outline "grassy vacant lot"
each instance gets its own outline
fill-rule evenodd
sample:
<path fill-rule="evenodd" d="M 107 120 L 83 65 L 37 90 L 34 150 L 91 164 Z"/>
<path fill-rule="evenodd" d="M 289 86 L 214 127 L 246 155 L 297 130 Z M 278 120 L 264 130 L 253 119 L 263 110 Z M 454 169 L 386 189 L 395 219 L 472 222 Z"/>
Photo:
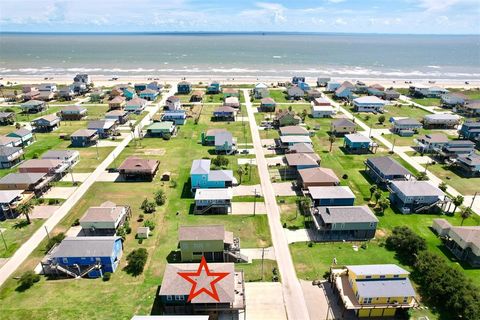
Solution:
<path fill-rule="evenodd" d="M 2 229 L 3 236 L 4 241 L 0 238 L 0 258 L 6 258 L 12 256 L 19 246 L 29 238 L 33 232 L 39 228 L 43 222 L 43 220 L 37 219 L 31 219 L 32 223 L 29 225 L 25 223 L 26 221 L 21 216 L 20 218 L 11 220 L 0 221 L 0 229 Z M 5 249 L 5 242 L 7 247 Z"/>
<path fill-rule="evenodd" d="M 392 127 L 392 124 L 388 121 L 392 117 L 406 117 L 413 118 L 419 121 L 422 120 L 425 115 L 429 114 L 428 112 L 417 107 L 409 106 L 387 106 L 383 115 L 385 117 L 385 121 L 382 125 L 378 122 L 378 118 L 383 114 L 363 113 L 355 113 L 359 118 L 361 120 L 370 127 L 374 128 L 383 129 L 387 129 Z M 353 108 L 350 110 L 353 111 Z"/>
<path fill-rule="evenodd" d="M 435 174 L 439 178 L 444 181 L 455 189 L 462 194 L 467 195 L 472 195 L 480 190 L 480 177 L 468 177 L 463 175 L 463 172 L 454 167 L 449 166 L 444 164 L 440 164 L 436 163 L 438 164 L 428 166 L 428 170 Z"/>
<path fill-rule="evenodd" d="M 415 98 L 411 101 L 414 102 L 424 106 L 438 106 L 441 104 L 441 100 L 438 98 Z"/>

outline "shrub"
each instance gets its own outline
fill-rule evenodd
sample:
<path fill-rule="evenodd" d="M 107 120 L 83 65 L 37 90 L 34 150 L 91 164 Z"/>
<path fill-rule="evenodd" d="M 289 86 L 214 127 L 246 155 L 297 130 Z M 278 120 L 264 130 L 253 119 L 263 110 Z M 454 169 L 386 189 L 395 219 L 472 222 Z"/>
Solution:
<path fill-rule="evenodd" d="M 123 226 L 124 230 L 125 229 L 126 234 L 130 234 L 132 230 L 132 228 L 130 226 L 128 221 L 125 221 L 124 225 Z"/>
<path fill-rule="evenodd" d="M 20 288 L 22 288 L 24 290 L 30 288 L 35 283 L 40 281 L 40 275 L 37 274 L 33 271 L 25 271 L 21 276 L 19 280 Z"/>
<path fill-rule="evenodd" d="M 76 218 L 72 224 L 72 226 L 76 226 L 80 225 L 78 217 L 77 220 Z"/>
<path fill-rule="evenodd" d="M 55 245 L 61 242 L 66 236 L 64 233 L 60 233 L 54 236 L 49 239 L 46 246 L 46 250 L 47 252 Z"/>
<path fill-rule="evenodd" d="M 158 206 L 161 206 L 165 204 L 166 200 L 166 196 L 164 191 L 160 189 L 155 192 L 155 198 L 154 196 L 155 202 Z"/>
<path fill-rule="evenodd" d="M 144 215 L 142 214 L 140 214 L 137 220 L 138 222 L 142 222 L 144 219 Z"/>
<path fill-rule="evenodd" d="M 55 205 L 59 203 L 59 200 L 57 199 L 48 199 L 48 205 Z"/>
<path fill-rule="evenodd" d="M 112 273 L 110 272 L 105 272 L 103 275 L 103 281 L 109 281 L 111 279 Z"/>
<path fill-rule="evenodd" d="M 38 159 L 39 158 L 39 154 L 38 153 L 34 153 L 32 157 L 34 159 Z"/>
<path fill-rule="evenodd" d="M 153 202 L 148 201 L 148 199 L 145 199 L 142 203 L 141 207 L 140 207 L 144 212 L 145 213 L 151 213 L 155 212 L 155 203 Z"/>
<path fill-rule="evenodd" d="M 343 174 L 342 178 L 344 179 L 348 179 L 348 174 Z"/>
<path fill-rule="evenodd" d="M 144 227 L 149 227 L 149 228 L 152 232 L 155 228 L 155 222 L 154 222 L 150 220 L 146 220 L 145 222 L 144 220 Z"/>
<path fill-rule="evenodd" d="M 378 123 L 382 124 L 384 123 L 386 119 L 384 115 L 380 115 L 378 119 Z"/>
<path fill-rule="evenodd" d="M 409 264 L 413 264 L 415 260 L 415 256 L 421 251 L 426 250 L 426 241 L 415 233 L 409 228 L 405 226 L 395 227 L 393 230 L 392 235 L 389 236 L 386 241 L 386 247 L 391 250 L 395 251 L 400 259 Z"/>
<path fill-rule="evenodd" d="M 212 160 L 212 162 L 215 166 L 220 167 L 224 167 L 228 166 L 229 162 L 228 158 L 222 155 L 218 155 L 217 157 Z"/>
<path fill-rule="evenodd" d="M 176 188 L 177 187 L 177 183 L 175 179 L 174 181 L 173 178 L 170 182 L 170 187 L 172 188 Z"/>
<path fill-rule="evenodd" d="M 132 274 L 130 275 L 136 276 L 142 273 L 148 257 L 148 253 L 146 249 L 144 248 L 139 248 L 129 253 L 126 259 L 128 264 L 126 268 L 127 273 Z"/>
<path fill-rule="evenodd" d="M 163 134 L 163 139 L 168 141 L 169 140 L 171 139 L 171 134 L 167 133 L 165 134 Z"/>

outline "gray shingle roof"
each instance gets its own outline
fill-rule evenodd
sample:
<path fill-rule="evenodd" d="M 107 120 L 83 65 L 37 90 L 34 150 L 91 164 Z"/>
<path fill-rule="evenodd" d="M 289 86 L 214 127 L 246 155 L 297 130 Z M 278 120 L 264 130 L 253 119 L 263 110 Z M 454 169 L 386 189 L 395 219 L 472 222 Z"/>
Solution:
<path fill-rule="evenodd" d="M 211 170 L 208 174 L 208 181 L 233 181 L 233 171 L 231 170 Z"/>
<path fill-rule="evenodd" d="M 385 175 L 411 175 L 411 173 L 404 167 L 395 160 L 387 156 L 382 157 L 368 158 L 367 163 Z"/>
<path fill-rule="evenodd" d="M 49 150 L 42 155 L 42 159 L 64 159 L 69 158 L 73 156 L 79 152 L 75 150 Z"/>
<path fill-rule="evenodd" d="M 367 206 L 337 206 L 335 207 L 317 207 L 316 209 L 324 222 L 327 223 L 349 223 L 378 222 L 377 218 Z"/>
<path fill-rule="evenodd" d="M 393 181 L 391 185 L 395 187 L 406 196 L 414 197 L 423 196 L 437 196 L 439 197 L 444 196 L 444 193 L 439 189 L 426 181 Z"/>
<path fill-rule="evenodd" d="M 0 147 L 0 156 L 9 156 L 23 149 L 19 147 Z"/>
<path fill-rule="evenodd" d="M 302 169 L 298 171 L 303 183 L 310 183 L 314 182 L 321 183 L 340 183 L 338 178 L 332 169 L 326 168 L 317 167 L 313 168 Z"/>
<path fill-rule="evenodd" d="M 357 125 L 354 122 L 348 119 L 342 118 L 343 119 L 339 119 L 331 122 L 334 127 L 354 127 Z"/>
<path fill-rule="evenodd" d="M 388 297 L 411 297 L 415 296 L 415 291 L 409 279 L 394 279 L 392 280 L 383 280 L 365 281 L 358 280 L 356 281 L 357 285 L 358 295 L 363 298 Z"/>
<path fill-rule="evenodd" d="M 7 175 L 0 179 L 0 184 L 32 184 L 36 183 L 46 176 L 46 174 L 44 173 L 11 173 Z"/>
<path fill-rule="evenodd" d="M 117 240 L 122 239 L 119 237 L 114 236 L 110 237 L 68 237 L 63 240 L 52 252 L 52 258 L 73 257 L 106 257 L 111 256 L 113 252 L 114 244 Z"/>
<path fill-rule="evenodd" d="M 280 127 L 280 134 L 283 135 L 303 135 L 308 134 L 308 130 L 303 127 L 299 126 L 286 126 L 284 127 Z"/>
<path fill-rule="evenodd" d="M 224 225 L 199 225 L 197 226 L 180 226 L 178 231 L 179 235 L 179 241 L 185 241 L 206 240 L 224 240 L 225 236 L 225 230 Z"/>

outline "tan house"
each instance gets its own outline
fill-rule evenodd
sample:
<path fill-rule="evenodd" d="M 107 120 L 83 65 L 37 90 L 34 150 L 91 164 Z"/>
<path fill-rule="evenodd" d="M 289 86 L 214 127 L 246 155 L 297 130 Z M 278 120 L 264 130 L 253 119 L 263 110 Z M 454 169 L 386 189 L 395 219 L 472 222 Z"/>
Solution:
<path fill-rule="evenodd" d="M 293 126 L 298 125 L 301 121 L 300 117 L 297 116 L 294 111 L 284 110 L 279 110 L 275 115 L 273 121 L 274 125 L 279 127 L 288 126 Z"/>
<path fill-rule="evenodd" d="M 337 186 L 340 181 L 336 175 L 333 170 L 328 168 L 315 167 L 311 168 L 302 169 L 298 171 L 298 185 L 302 187 L 302 189 L 308 189 L 309 187 L 320 186 Z"/>
<path fill-rule="evenodd" d="M 122 96 L 117 96 L 110 101 L 109 102 L 109 109 L 111 110 L 120 109 L 124 109 L 124 108 L 126 105 L 126 98 Z"/>
<path fill-rule="evenodd" d="M 352 121 L 348 119 L 339 119 L 331 122 L 331 133 L 337 135 L 342 135 L 354 133 L 356 132 L 356 124 Z"/>
<path fill-rule="evenodd" d="M 128 157 L 118 168 L 120 175 L 124 180 L 147 181 L 152 181 L 158 168 L 159 164 L 159 160 L 148 159 L 144 159 L 136 157 Z"/>

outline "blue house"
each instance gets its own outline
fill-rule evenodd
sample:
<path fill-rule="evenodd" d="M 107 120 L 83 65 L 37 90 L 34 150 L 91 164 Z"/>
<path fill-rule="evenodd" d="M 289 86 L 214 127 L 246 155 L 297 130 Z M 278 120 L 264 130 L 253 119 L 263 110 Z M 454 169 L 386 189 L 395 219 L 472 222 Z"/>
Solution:
<path fill-rule="evenodd" d="M 190 83 L 185 81 L 184 81 L 177 83 L 177 92 L 180 94 L 189 94 L 191 91 L 192 87 Z"/>
<path fill-rule="evenodd" d="M 480 155 L 477 154 L 473 152 L 470 154 L 466 155 L 462 155 L 457 158 L 457 165 L 471 176 L 479 175 L 480 173 Z"/>
<path fill-rule="evenodd" d="M 155 81 L 148 83 L 146 88 L 156 91 L 161 91 L 163 86 L 156 81 Z"/>
<path fill-rule="evenodd" d="M 353 98 L 354 94 L 355 86 L 349 82 L 347 81 L 345 81 L 340 87 L 335 90 L 334 97 L 338 99 L 343 99 L 350 100 Z"/>
<path fill-rule="evenodd" d="M 478 140 L 480 136 L 480 122 L 464 122 L 459 131 L 459 134 L 460 138 L 473 140 L 477 139 Z"/>
<path fill-rule="evenodd" d="M 463 94 L 459 93 L 446 93 L 448 94 L 443 94 L 441 97 L 442 106 L 449 108 L 457 106 L 463 106 L 466 102 L 468 98 L 468 97 Z"/>
<path fill-rule="evenodd" d="M 371 140 L 371 139 L 361 134 L 356 133 L 354 134 L 349 134 L 345 135 L 344 140 L 344 148 L 348 151 L 354 153 L 363 153 L 371 151 L 371 149 L 374 145 Z"/>
<path fill-rule="evenodd" d="M 175 125 L 181 125 L 185 124 L 187 116 L 186 115 L 186 111 L 184 110 L 166 110 L 162 118 L 162 121 L 173 121 Z"/>
<path fill-rule="evenodd" d="M 219 82 L 215 81 L 208 86 L 206 90 L 207 94 L 216 94 L 220 93 L 222 89 L 221 88 L 221 84 Z"/>
<path fill-rule="evenodd" d="M 355 199 L 355 195 L 348 186 L 314 186 L 308 188 L 310 196 L 313 202 L 313 206 L 317 207 L 320 206 L 353 206 Z"/>
<path fill-rule="evenodd" d="M 339 82 L 333 81 L 328 81 L 326 87 L 325 91 L 328 92 L 333 92 L 337 90 L 341 85 Z"/>
<path fill-rule="evenodd" d="M 124 97 L 128 99 L 126 100 L 130 100 L 136 97 L 136 91 L 131 88 L 125 88 L 123 91 Z"/>
<path fill-rule="evenodd" d="M 33 135 L 31 131 L 27 129 L 23 128 L 21 128 L 13 132 L 7 134 L 7 137 L 20 138 L 22 143 L 22 147 L 24 147 L 28 145 L 32 142 L 33 142 Z"/>
<path fill-rule="evenodd" d="M 191 190 L 193 191 L 197 189 L 224 188 L 231 187 L 237 181 L 233 176 L 233 170 L 210 170 L 211 163 L 211 159 L 200 159 L 193 161 L 190 173 L 191 183 Z"/>
<path fill-rule="evenodd" d="M 42 262 L 42 266 L 45 274 L 62 274 L 76 278 L 87 276 L 91 278 L 102 277 L 105 272 L 115 272 L 119 264 L 123 251 L 122 237 L 112 236 L 107 237 L 67 237 L 59 244 L 53 247 Z"/>
<path fill-rule="evenodd" d="M 438 188 L 427 181 L 393 181 L 390 185 L 390 202 L 395 206 L 403 213 L 416 213 L 427 212 L 434 208 L 438 204 L 442 201 L 445 194 Z"/>
<path fill-rule="evenodd" d="M 135 91 L 139 92 L 142 91 L 146 90 L 148 85 L 145 83 L 138 83 L 137 85 L 137 82 L 134 86 Z"/>
<path fill-rule="evenodd" d="M 297 84 L 301 82 L 305 82 L 305 77 L 301 76 L 296 76 L 292 77 L 292 84 Z"/>
<path fill-rule="evenodd" d="M 139 93 L 139 97 L 146 100 L 150 101 L 154 101 L 157 97 L 159 93 L 157 91 L 150 89 L 145 89 Z"/>
<path fill-rule="evenodd" d="M 220 106 L 215 109 L 213 113 L 213 118 L 217 121 L 235 121 L 236 109 L 233 108 L 228 106 Z"/>
<path fill-rule="evenodd" d="M 304 91 L 310 90 L 310 86 L 307 83 L 303 82 L 298 82 L 297 86 Z"/>

